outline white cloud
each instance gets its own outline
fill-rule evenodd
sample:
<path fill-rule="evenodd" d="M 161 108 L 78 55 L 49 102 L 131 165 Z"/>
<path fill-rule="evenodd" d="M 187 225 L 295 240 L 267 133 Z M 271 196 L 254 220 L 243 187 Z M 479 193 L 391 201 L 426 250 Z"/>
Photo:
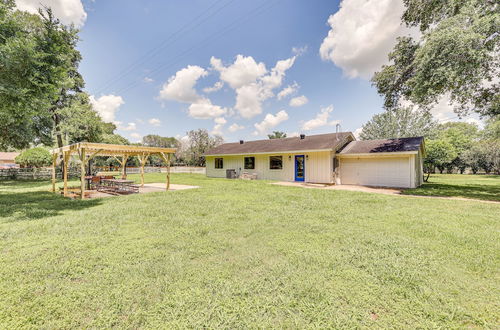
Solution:
<path fill-rule="evenodd" d="M 105 122 L 114 122 L 116 113 L 119 109 L 119 107 L 125 103 L 122 97 L 110 94 L 111 95 L 104 95 L 96 99 L 95 96 L 91 95 L 89 100 L 93 107 L 93 108 L 100 116 Z"/>
<path fill-rule="evenodd" d="M 149 77 L 145 77 L 143 80 L 144 82 L 149 83 L 154 82 L 154 79 L 153 79 Z"/>
<path fill-rule="evenodd" d="M 276 114 L 277 115 L 267 114 L 262 122 L 253 124 L 255 125 L 256 131 L 252 134 L 257 135 L 262 135 L 266 133 L 271 129 L 275 127 L 284 121 L 288 120 L 288 114 L 283 109 Z"/>
<path fill-rule="evenodd" d="M 86 20 L 87 16 L 81 0 L 16 0 L 16 7 L 20 10 L 27 11 L 31 13 L 37 14 L 39 8 L 44 6 L 49 7 L 53 10 L 54 15 L 64 24 L 73 24 L 77 27 L 82 27 Z"/>
<path fill-rule="evenodd" d="M 135 131 L 137 129 L 136 124 L 132 122 L 127 124 L 127 126 L 121 126 L 121 123 L 119 122 L 117 122 L 118 125 L 117 129 L 124 131 Z"/>
<path fill-rule="evenodd" d="M 223 125 L 227 123 L 227 120 L 223 117 L 217 117 L 219 118 L 215 118 L 214 121 L 216 124 L 220 124 Z"/>
<path fill-rule="evenodd" d="M 161 124 L 161 123 L 160 119 L 154 118 L 152 118 L 148 120 L 148 123 L 154 126 L 160 126 Z"/>
<path fill-rule="evenodd" d="M 258 63 L 250 56 L 246 57 L 242 55 L 237 55 L 234 63 L 226 67 L 223 65 L 221 60 L 214 57 L 211 58 L 210 63 L 215 70 L 219 71 L 221 80 L 228 83 L 231 88 L 236 89 L 245 85 L 256 81 L 256 80 L 267 72 L 264 62 Z"/>
<path fill-rule="evenodd" d="M 262 108 L 261 104 L 264 99 L 262 92 L 262 87 L 257 83 L 253 83 L 241 87 L 236 90 L 236 103 L 234 108 L 239 112 L 242 117 L 248 119 L 262 113 Z"/>
<path fill-rule="evenodd" d="M 280 91 L 277 95 L 277 99 L 280 100 L 296 92 L 300 86 L 295 82 L 293 83 L 295 84 L 289 85 Z"/>
<path fill-rule="evenodd" d="M 223 86 L 224 85 L 223 82 L 219 81 L 218 80 L 213 86 L 204 88 L 203 91 L 203 92 L 208 93 L 216 92 L 216 91 L 220 90 Z"/>
<path fill-rule="evenodd" d="M 300 56 L 306 53 L 308 49 L 308 47 L 306 44 L 305 46 L 299 47 L 293 47 L 292 50 L 293 54 Z"/>
<path fill-rule="evenodd" d="M 191 104 L 188 109 L 188 115 L 196 119 L 209 119 L 219 117 L 227 113 L 227 109 L 216 105 L 213 105 L 209 99 L 204 98 L 196 103 Z"/>
<path fill-rule="evenodd" d="M 290 106 L 295 107 L 299 107 L 304 105 L 308 103 L 308 100 L 306 96 L 302 95 L 303 96 L 296 97 L 291 99 L 289 103 Z"/>
<path fill-rule="evenodd" d="M 305 122 L 302 126 L 302 130 L 306 131 L 311 130 L 317 129 L 317 128 L 329 125 L 333 126 L 339 123 L 339 121 L 329 121 L 329 119 L 330 115 L 333 110 L 333 105 L 330 105 L 330 106 L 322 108 L 315 118 Z"/>
<path fill-rule="evenodd" d="M 362 131 L 362 127 L 355 129 L 353 132 L 354 137 L 357 139 L 359 139 L 360 135 Z"/>
<path fill-rule="evenodd" d="M 223 126 L 227 123 L 226 119 L 222 117 L 219 117 L 214 119 L 215 124 L 213 129 L 211 132 L 212 135 L 217 135 L 222 136 L 223 134 L 222 130 Z"/>
<path fill-rule="evenodd" d="M 300 134 L 297 132 L 290 132 L 292 133 L 287 133 L 287 137 L 298 137 Z"/>
<path fill-rule="evenodd" d="M 135 133 L 131 133 L 130 136 L 135 139 L 135 142 L 141 142 L 142 137 L 139 133 L 133 132 Z"/>
<path fill-rule="evenodd" d="M 329 17 L 328 22 L 331 28 L 327 36 L 322 43 L 319 51 L 322 59 L 331 61 L 343 70 L 344 74 L 351 78 L 359 77 L 368 78 L 384 64 L 388 63 L 387 56 L 395 44 L 396 37 L 410 33 L 414 35 L 418 35 L 417 29 L 409 29 L 401 24 L 401 17 L 405 8 L 402 0 L 343 0 L 338 11 Z"/>
<path fill-rule="evenodd" d="M 244 129 L 245 127 L 241 125 L 236 124 L 238 123 L 233 123 L 233 124 L 229 126 L 228 130 L 233 133 L 233 132 L 237 132 L 236 131 Z"/>
<path fill-rule="evenodd" d="M 198 66 L 194 66 L 188 65 L 187 67 L 180 70 L 165 83 L 160 93 L 160 99 L 167 100 L 173 100 L 185 103 L 196 103 L 202 100 L 202 97 L 198 95 L 194 87 L 198 79 L 207 75 L 208 74 L 206 70 Z"/>

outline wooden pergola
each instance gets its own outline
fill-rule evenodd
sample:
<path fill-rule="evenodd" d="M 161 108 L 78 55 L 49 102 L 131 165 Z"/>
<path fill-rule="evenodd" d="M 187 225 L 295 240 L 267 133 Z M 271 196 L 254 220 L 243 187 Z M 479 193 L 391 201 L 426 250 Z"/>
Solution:
<path fill-rule="evenodd" d="M 109 156 L 113 157 L 120 163 L 121 167 L 122 178 L 126 178 L 126 162 L 129 157 L 137 156 L 140 162 L 141 186 L 144 186 L 144 167 L 150 155 L 158 155 L 167 163 L 166 190 L 169 190 L 170 184 L 170 165 L 171 155 L 175 153 L 176 148 L 166 148 L 126 145 L 122 145 L 95 143 L 82 142 L 51 150 L 52 158 L 52 191 L 55 192 L 57 159 L 62 156 L 64 171 L 63 179 L 64 181 L 64 196 L 68 196 L 68 166 L 72 154 L 76 154 L 81 162 L 81 198 L 85 199 L 85 183 L 86 169 L 89 161 L 97 156 Z"/>

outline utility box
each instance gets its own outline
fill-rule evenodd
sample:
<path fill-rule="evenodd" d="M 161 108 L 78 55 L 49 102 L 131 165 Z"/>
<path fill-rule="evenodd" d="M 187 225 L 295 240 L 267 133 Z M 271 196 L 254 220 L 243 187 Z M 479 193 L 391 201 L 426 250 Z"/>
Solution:
<path fill-rule="evenodd" d="M 226 178 L 229 179 L 236 179 L 237 177 L 236 170 L 234 169 L 227 169 L 226 172 Z"/>

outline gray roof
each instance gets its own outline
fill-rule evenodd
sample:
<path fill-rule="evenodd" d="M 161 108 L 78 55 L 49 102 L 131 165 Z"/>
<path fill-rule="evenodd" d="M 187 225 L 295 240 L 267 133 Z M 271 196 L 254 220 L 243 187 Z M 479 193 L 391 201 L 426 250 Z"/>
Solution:
<path fill-rule="evenodd" d="M 340 153 L 341 154 L 375 153 L 384 152 L 401 152 L 418 151 L 423 142 L 423 137 L 410 137 L 408 138 L 382 139 L 378 140 L 353 141 L 346 146 Z"/>
<path fill-rule="evenodd" d="M 238 142 L 234 143 L 226 143 L 212 149 L 205 153 L 205 155 L 243 154 L 260 153 L 277 152 L 298 151 L 336 149 L 347 138 L 353 135 L 349 132 L 344 132 L 340 133 L 335 133 L 305 136 L 305 138 L 296 137 L 250 141 L 245 141 L 242 145 Z"/>

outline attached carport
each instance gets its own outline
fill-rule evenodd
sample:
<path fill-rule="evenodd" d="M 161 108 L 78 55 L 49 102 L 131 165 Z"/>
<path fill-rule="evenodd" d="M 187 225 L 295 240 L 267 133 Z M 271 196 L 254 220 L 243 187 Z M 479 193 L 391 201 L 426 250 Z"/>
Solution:
<path fill-rule="evenodd" d="M 361 141 L 354 141 L 350 143 L 341 151 L 337 155 L 339 162 L 338 183 L 345 185 L 346 184 L 385 187 L 414 188 L 422 184 L 422 168 L 423 138 L 419 137 L 416 138 L 407 138 Z"/>

